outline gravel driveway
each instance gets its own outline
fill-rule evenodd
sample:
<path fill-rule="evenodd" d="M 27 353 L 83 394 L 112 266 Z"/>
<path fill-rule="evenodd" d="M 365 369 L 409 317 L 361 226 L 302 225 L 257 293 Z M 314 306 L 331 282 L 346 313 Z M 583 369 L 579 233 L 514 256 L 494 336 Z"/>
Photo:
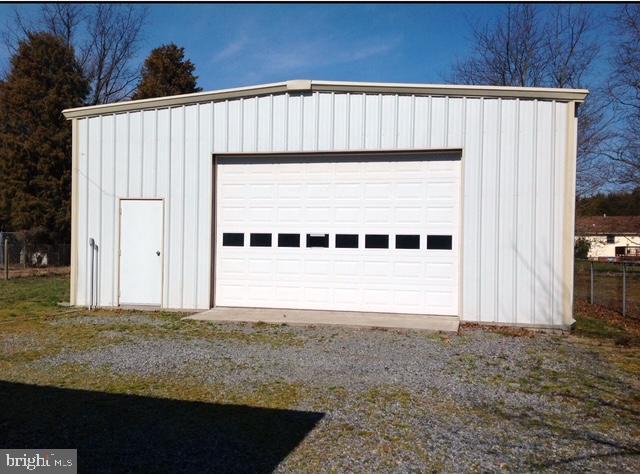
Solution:
<path fill-rule="evenodd" d="M 609 360 L 596 344 L 579 338 L 538 334 L 508 335 L 468 328 L 459 335 L 440 335 L 425 332 L 324 327 L 301 327 L 177 321 L 152 315 L 132 314 L 120 319 L 110 316 L 82 316 L 48 322 L 53 331 L 96 330 L 93 345 L 79 349 L 69 348 L 28 363 L 34 371 L 49 371 L 71 367 L 92 377 L 115 377 L 178 385 L 186 390 L 206 390 L 217 401 L 324 413 L 322 419 L 277 467 L 277 472 L 304 471 L 563 471 L 640 472 L 640 419 L 637 378 Z"/>

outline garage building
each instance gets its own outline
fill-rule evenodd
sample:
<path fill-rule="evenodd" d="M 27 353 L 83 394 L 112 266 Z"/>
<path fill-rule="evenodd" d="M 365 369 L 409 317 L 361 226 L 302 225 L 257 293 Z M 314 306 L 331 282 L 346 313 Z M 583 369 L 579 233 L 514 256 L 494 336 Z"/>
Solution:
<path fill-rule="evenodd" d="M 216 306 L 311 309 L 453 316 L 471 322 L 565 328 L 572 324 L 573 254 L 577 105 L 585 99 L 587 90 L 436 85 L 358 83 L 298 80 L 280 83 L 64 110 L 73 127 L 71 304 L 107 307 L 148 305 L 170 309 L 201 310 Z"/>

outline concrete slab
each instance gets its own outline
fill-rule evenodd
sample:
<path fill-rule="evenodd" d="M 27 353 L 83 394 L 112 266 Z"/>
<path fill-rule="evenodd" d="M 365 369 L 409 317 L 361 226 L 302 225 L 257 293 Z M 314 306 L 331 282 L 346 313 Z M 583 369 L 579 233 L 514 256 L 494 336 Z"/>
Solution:
<path fill-rule="evenodd" d="M 212 309 L 182 318 L 193 320 L 227 322 L 261 322 L 279 324 L 284 323 L 294 325 L 340 325 L 360 327 L 373 327 L 417 329 L 440 332 L 457 332 L 459 325 L 459 317 L 405 314 L 377 313 L 305 310 L 281 309 L 245 308 L 217 307 Z"/>

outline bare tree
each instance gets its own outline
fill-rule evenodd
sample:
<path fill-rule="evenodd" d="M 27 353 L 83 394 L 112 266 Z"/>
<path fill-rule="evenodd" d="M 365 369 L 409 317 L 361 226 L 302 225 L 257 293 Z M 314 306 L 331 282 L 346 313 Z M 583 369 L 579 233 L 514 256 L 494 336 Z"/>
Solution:
<path fill-rule="evenodd" d="M 23 18 L 18 11 L 14 8 L 13 15 L 8 15 L 4 23 L 2 31 L 0 35 L 3 43 L 12 57 L 15 54 L 19 43 L 22 39 L 26 38 L 33 29 Z"/>
<path fill-rule="evenodd" d="M 554 6 L 549 19 L 544 26 L 544 39 L 543 44 L 545 51 L 543 52 L 545 72 L 545 83 L 554 87 L 563 88 L 578 88 L 584 86 L 584 75 L 588 73 L 593 62 L 599 54 L 601 48 L 593 33 L 598 27 L 591 11 L 584 7 L 576 7 L 570 4 L 563 6 Z"/>
<path fill-rule="evenodd" d="M 544 17 L 534 4 L 509 6 L 504 15 L 494 24 L 473 28 L 474 50 L 472 57 L 456 64 L 451 78 L 452 82 L 478 84 L 529 87 L 583 88 L 592 66 L 600 51 L 596 35 L 599 26 L 588 9 L 570 5 L 554 6 Z M 577 196 L 591 194 L 610 179 L 610 168 L 604 148 L 611 138 L 608 96 L 596 85 L 592 85 L 590 97 L 578 109 L 578 137 Z"/>
<path fill-rule="evenodd" d="M 456 63 L 451 82 L 475 84 L 514 86 L 536 86 L 542 81 L 541 73 L 543 36 L 537 20 L 537 11 L 533 5 L 510 5 L 507 9 L 505 16 L 501 18 L 493 25 L 473 26 L 473 39 L 475 43 L 473 56 L 464 61 Z"/>
<path fill-rule="evenodd" d="M 576 196 L 579 198 L 591 195 L 597 192 L 614 178 L 614 173 L 610 157 L 610 151 L 615 135 L 612 129 L 613 118 L 610 112 L 610 101 L 605 93 L 600 90 L 592 90 L 590 95 L 585 102 L 579 105 L 577 110 L 578 124 L 577 156 L 576 171 Z"/>
<path fill-rule="evenodd" d="M 88 101 L 89 105 L 118 101 L 131 95 L 139 78 L 139 67 L 131 67 L 131 60 L 136 53 L 144 21 L 144 14 L 131 5 L 122 7 L 111 4 L 99 4 L 95 7 L 95 12 L 90 18 L 88 30 L 90 41 L 81 49 L 86 73 L 92 84 L 92 90 Z"/>
<path fill-rule="evenodd" d="M 63 39 L 67 46 L 74 46 L 74 41 L 77 31 L 83 22 L 87 19 L 84 5 L 69 3 L 53 3 L 43 5 L 41 11 L 41 22 L 43 29 Z"/>
<path fill-rule="evenodd" d="M 139 78 L 139 66 L 131 64 L 138 48 L 146 21 L 147 8 L 135 5 L 99 4 L 88 5 L 69 3 L 43 4 L 38 20 L 27 22 L 16 10 L 13 21 L 4 26 L 3 39 L 10 50 L 14 50 L 20 40 L 35 31 L 46 31 L 60 37 L 69 45 L 73 46 L 78 60 L 91 84 L 90 94 L 87 99 L 87 105 L 92 105 L 117 101 L 130 97 Z"/>
<path fill-rule="evenodd" d="M 566 5 L 553 7 L 544 28 L 544 80 L 541 85 L 560 88 L 585 88 L 588 74 L 601 49 L 596 34 L 599 30 L 599 26 L 591 10 L 582 6 Z M 614 135 L 611 128 L 613 117 L 609 112 L 610 100 L 602 84 L 591 84 L 590 94 L 586 101 L 578 107 L 577 115 L 579 124 L 577 150 L 577 186 L 576 193 L 579 197 L 592 194 L 612 179 L 612 167 L 608 159 L 609 149 Z"/>
<path fill-rule="evenodd" d="M 633 187 L 640 187 L 640 5 L 636 4 L 620 6 L 616 16 L 616 37 L 619 38 L 613 63 L 614 70 L 609 85 L 609 92 L 614 101 L 616 113 L 620 120 L 620 130 L 618 134 L 618 146 L 611 155 L 612 160 L 616 163 L 616 175 L 619 183 Z"/>

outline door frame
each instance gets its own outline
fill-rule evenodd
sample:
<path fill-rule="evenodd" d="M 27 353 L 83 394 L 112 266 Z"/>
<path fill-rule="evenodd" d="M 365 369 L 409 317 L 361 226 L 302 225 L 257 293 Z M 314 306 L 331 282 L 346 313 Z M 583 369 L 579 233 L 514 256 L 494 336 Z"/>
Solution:
<path fill-rule="evenodd" d="M 448 154 L 457 155 L 460 162 L 459 176 L 458 237 L 457 294 L 458 312 L 457 318 L 463 319 L 463 307 L 464 299 L 463 295 L 464 269 L 463 253 L 464 245 L 464 200 L 465 182 L 464 178 L 465 172 L 465 147 L 448 147 L 444 148 L 420 149 L 363 150 L 365 149 L 353 150 L 307 151 L 249 152 L 225 152 L 212 154 L 212 200 L 210 246 L 211 250 L 210 267 L 210 309 L 216 307 L 215 299 L 217 253 L 217 181 L 219 158 L 262 158 L 267 159 L 271 158 L 300 156 L 309 157 L 315 157 L 319 159 L 345 155 L 352 156 L 375 156 L 379 157 L 394 156 L 441 154 Z"/>
<path fill-rule="evenodd" d="M 120 284 L 121 278 L 121 265 L 122 225 L 122 201 L 160 201 L 162 206 L 161 235 L 161 249 L 162 253 L 160 291 L 160 303 L 158 306 L 154 305 L 140 305 L 147 307 L 153 307 L 164 308 L 164 285 L 165 241 L 165 198 L 140 198 L 118 197 L 118 227 L 117 231 L 118 239 L 116 260 L 117 274 L 116 272 L 117 282 L 117 291 L 116 306 L 120 308 L 120 292 L 121 288 Z"/>

